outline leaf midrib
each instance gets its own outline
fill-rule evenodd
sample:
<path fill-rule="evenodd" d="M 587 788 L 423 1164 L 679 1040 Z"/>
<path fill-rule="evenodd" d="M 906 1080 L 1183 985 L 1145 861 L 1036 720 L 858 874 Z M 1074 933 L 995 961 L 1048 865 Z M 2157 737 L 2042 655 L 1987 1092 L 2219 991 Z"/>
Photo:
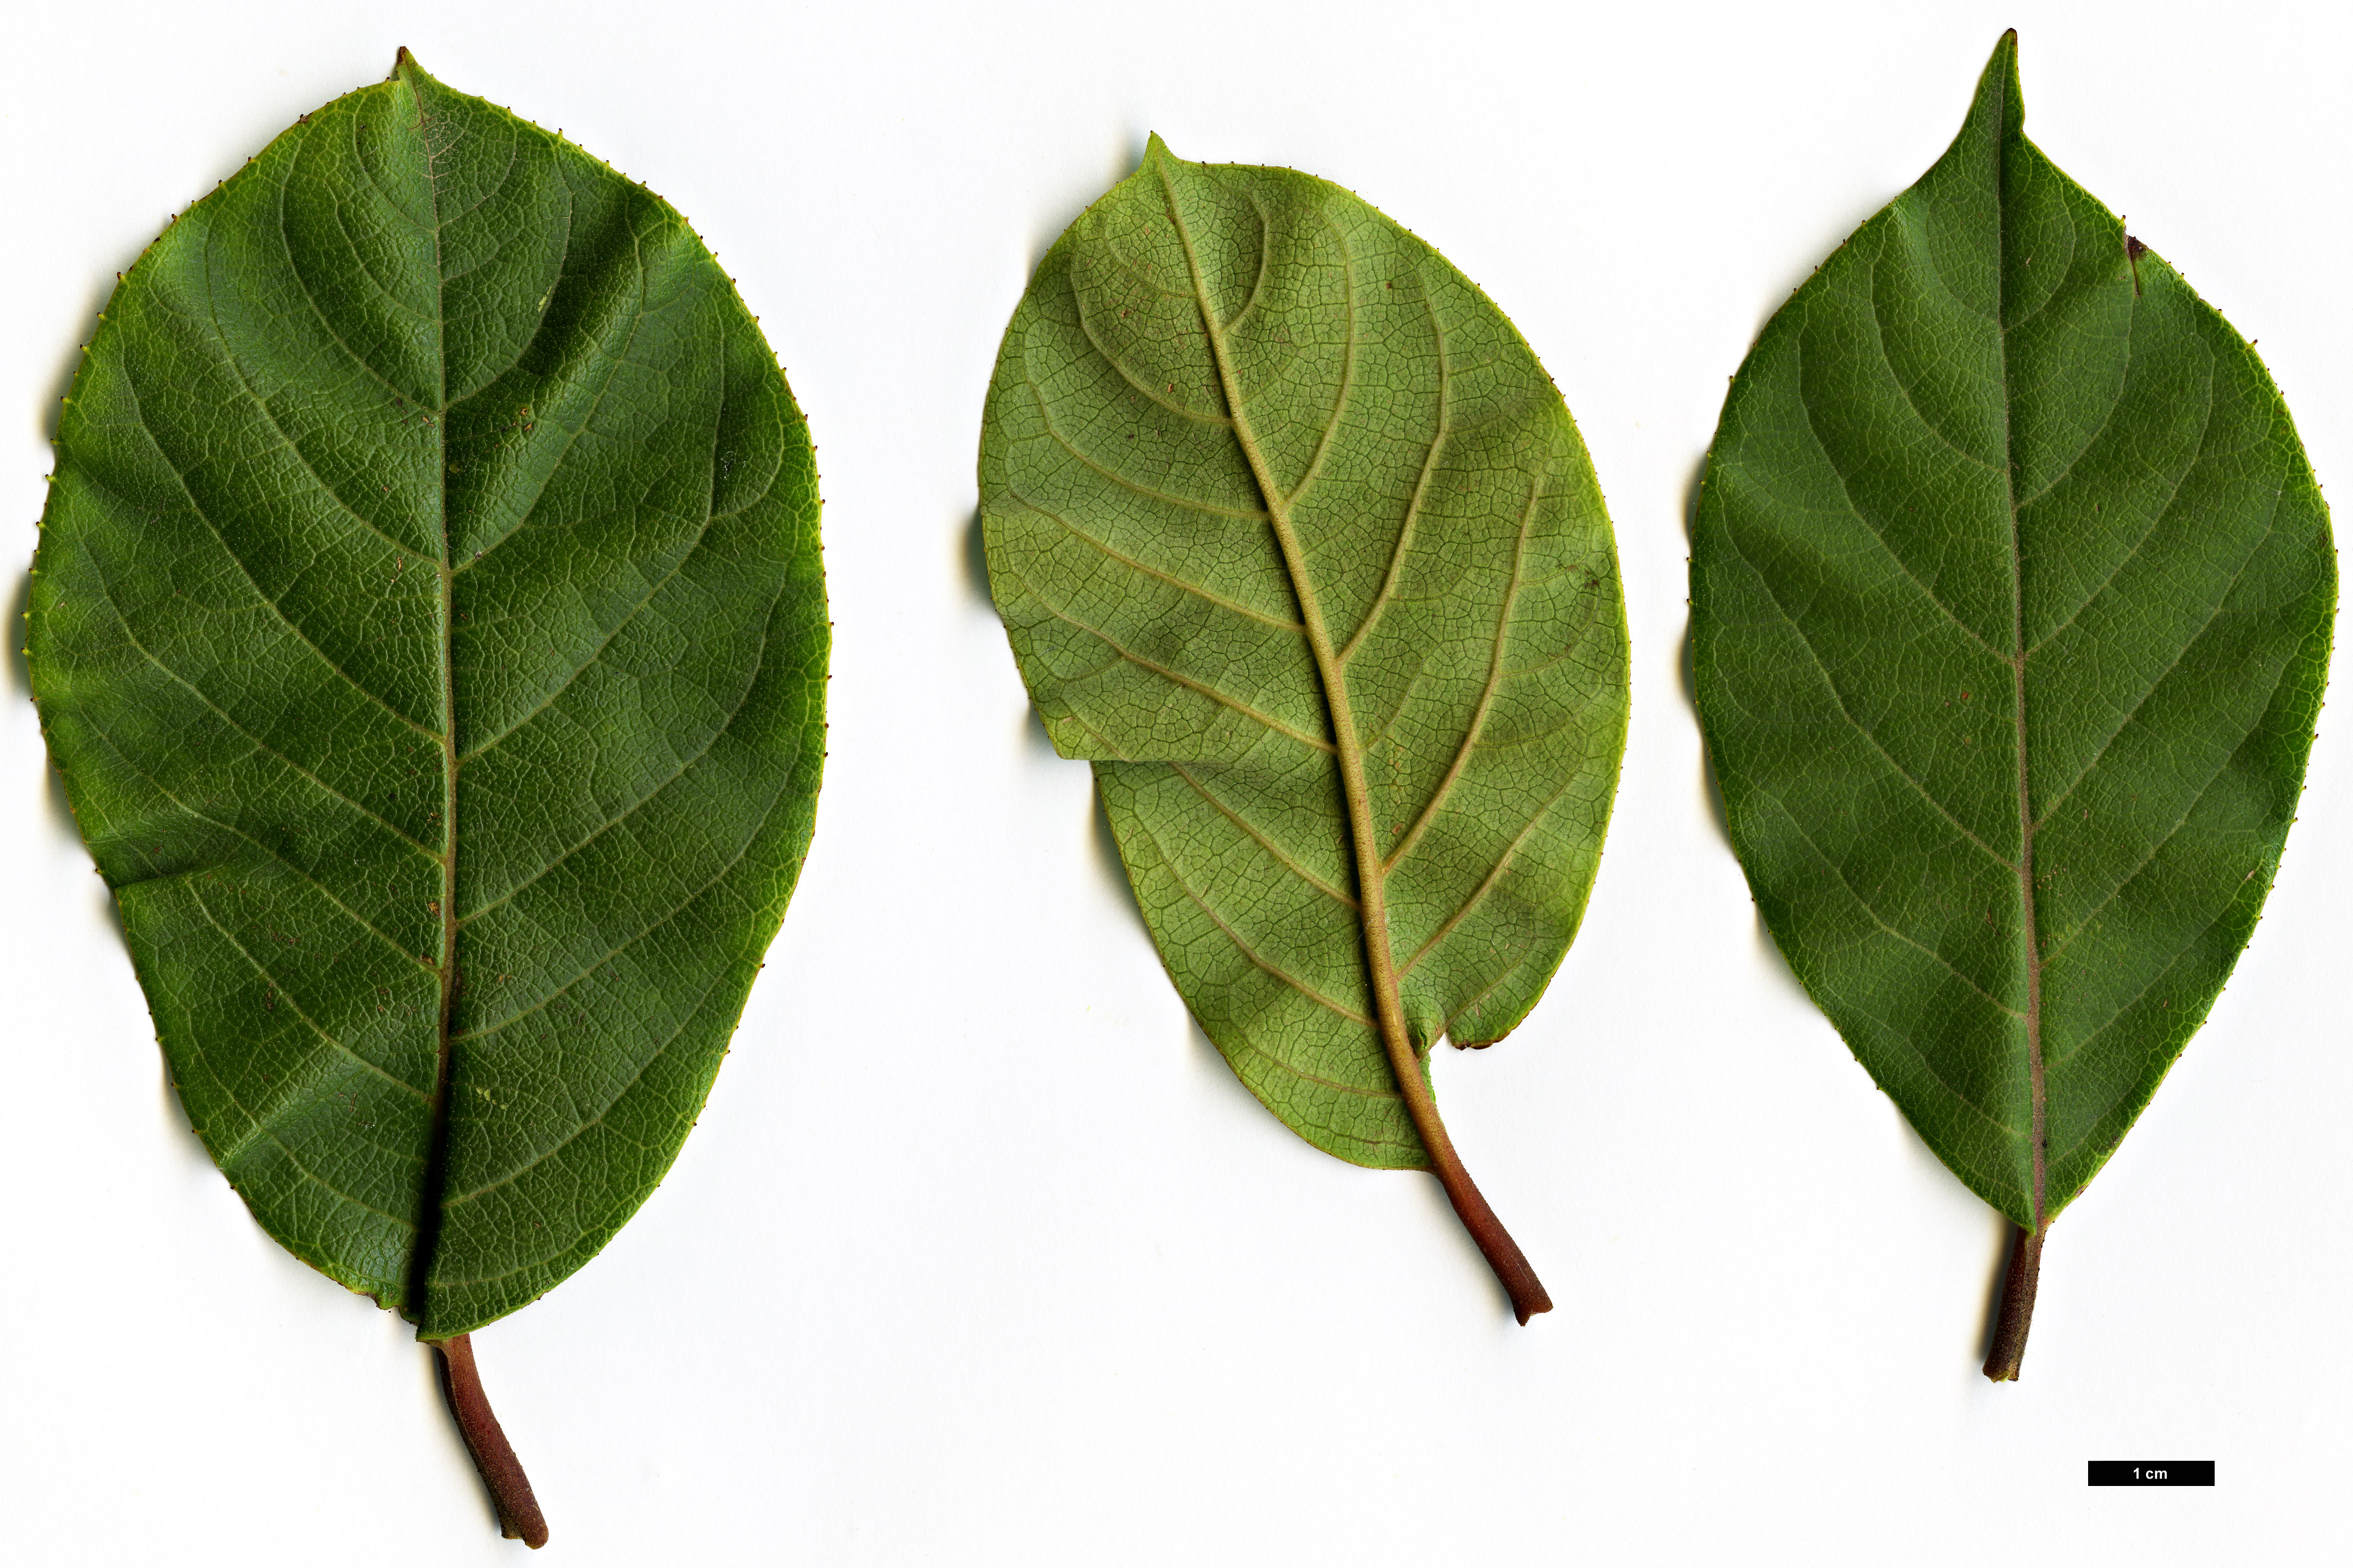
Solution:
<path fill-rule="evenodd" d="M 451 1079 L 454 1057 L 453 1016 L 459 984 L 458 789 L 457 700 L 454 668 L 454 573 L 448 500 L 448 379 L 446 290 L 441 240 L 442 217 L 429 121 L 413 63 L 403 53 L 402 76 L 416 102 L 417 132 L 435 222 L 431 229 L 436 294 L 433 325 L 439 383 L 431 421 L 439 548 L 436 562 L 437 652 L 440 661 L 443 799 L 440 995 L 437 1024 L 437 1059 L 420 1215 L 422 1225 L 411 1278 L 411 1315 L 422 1326 L 427 1315 L 431 1266 L 445 1218 L 443 1212 L 448 1181 Z"/>
<path fill-rule="evenodd" d="M 2035 816 L 2032 808 L 2027 722 L 2028 662 L 2020 504 L 2017 494 L 2014 387 L 2009 365 L 2008 165 L 2011 137 L 2010 114 L 2011 78 L 2006 74 L 1998 80 L 1999 102 L 1993 134 L 1995 239 L 1998 286 L 1996 342 L 2000 358 L 2004 496 L 2009 516 L 2013 612 L 2011 657 L 2020 854 L 2016 868 L 2021 900 L 2021 936 L 2028 986 L 2025 1010 L 2031 1104 L 2031 1233 L 2039 1236 L 2046 1225 L 2046 1088 L 2043 1047 L 2042 970 L 2034 889 Z"/>
<path fill-rule="evenodd" d="M 1233 431 L 1261 496 L 1297 602 L 1332 731 L 1334 761 L 1340 781 L 1358 883 L 1358 912 L 1378 1029 L 1399 1077 L 1399 1093 L 1410 1104 L 1414 1099 L 1406 1064 L 1416 1060 L 1404 1023 L 1386 915 L 1386 877 L 1374 837 L 1368 785 L 1345 682 L 1290 512 L 1293 500 L 1275 483 L 1259 443 L 1195 247 L 1164 158 L 1155 162 L 1172 227 L 1185 254 L 1193 292 Z M 1331 416 L 1335 426 L 1344 411 L 1357 347 L 1352 268 L 1345 242 L 1341 247 L 1350 319 L 1345 340 L 1348 357 L 1342 392 Z"/>
<path fill-rule="evenodd" d="M 1390 854 L 1382 855 L 1345 670 L 1395 596 L 1438 458 L 1452 431 L 1446 404 L 1451 371 L 1434 303 L 1423 297 L 1440 358 L 1439 416 L 1378 595 L 1345 646 L 1335 649 L 1290 512 L 1313 481 L 1337 435 L 1354 384 L 1358 342 L 1355 321 L 1354 268 L 1345 236 L 1324 216 L 1340 250 L 1350 316 L 1341 384 L 1305 474 L 1287 494 L 1276 484 L 1261 447 L 1226 342 L 1232 323 L 1220 324 L 1165 162 L 1156 168 L 1169 220 L 1186 258 L 1192 293 L 1228 411 L 1223 420 L 1243 452 L 1282 556 L 1286 577 L 1301 610 L 1300 630 L 1314 663 L 1334 739 L 1327 744 L 1308 741 L 1333 755 L 1339 774 L 1360 896 L 1351 900 L 1311 877 L 1307 881 L 1354 908 L 1361 926 L 1378 1032 L 1399 1076 L 1399 1093 L 1433 1142 L 1443 1137 L 1413 1065 L 1419 1059 L 1402 1011 L 1402 978 L 1478 906 L 1506 872 L 1523 843 L 1560 796 L 1547 800 L 1474 889 L 1403 966 L 1398 963 L 1387 921 L 1386 885 L 1389 874 L 1409 858 L 1466 768 L 1503 681 L 1513 607 L 1525 583 L 1525 557 L 1530 529 L 1546 492 L 1542 476 L 1532 479 L 1515 541 L 1512 568 L 1475 712 L 1443 775 Z M 1099 637 L 1123 657 L 1197 690 L 1198 683 L 1140 659 L 1097 629 L 1056 610 L 1058 616 Z M 1298 733 L 1245 708 L 1241 710 L 1279 732 L 1303 740 Z M 1252 208 L 1271 240 L 1271 225 L 1253 197 Z M 1235 323 L 1249 314 L 1261 291 L 1257 285 Z M 1213 690 L 1208 693 L 1232 707 L 1235 700 Z"/>

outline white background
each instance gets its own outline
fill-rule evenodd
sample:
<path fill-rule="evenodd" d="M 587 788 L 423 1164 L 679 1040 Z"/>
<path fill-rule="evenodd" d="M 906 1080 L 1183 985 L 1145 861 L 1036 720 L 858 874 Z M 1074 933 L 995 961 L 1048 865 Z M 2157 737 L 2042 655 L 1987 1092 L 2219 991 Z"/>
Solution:
<path fill-rule="evenodd" d="M 438 77 L 566 135 L 677 204 L 731 270 L 784 362 L 818 440 L 836 643 L 831 762 L 807 870 L 698 1133 L 639 1217 L 581 1275 L 476 1339 L 488 1387 L 572 1563 L 952 1564 L 2306 1563 L 2343 1559 L 2353 1405 L 2348 1324 L 2353 756 L 2327 719 L 2267 919 L 2210 1021 L 2106 1171 L 2054 1229 L 2023 1383 L 1996 1388 L 1978 1374 L 2003 1227 L 1928 1154 L 1797 987 L 1763 933 L 1709 799 L 1683 670 L 1687 513 L 1727 376 L 1790 288 L 1944 149 L 2001 27 L 2021 27 L 2029 133 L 2262 346 L 2325 482 L 2353 474 L 2347 10 L 2320 5 L 1175 5 L 177 4 L 13 5 L 0 29 L 0 571 L 19 610 L 58 398 L 112 280 L 164 224 L 306 110 L 384 76 L 404 43 Z M 1349 186 L 1439 247 L 1512 313 L 1581 422 L 1615 518 L 1634 649 L 1634 720 L 1609 846 L 1584 931 L 1537 1012 L 1504 1047 L 1436 1067 L 1456 1141 L 1559 1304 L 1521 1329 L 1429 1179 L 1357 1170 L 1309 1149 L 1240 1089 L 1166 984 L 1097 819 L 1084 764 L 1057 761 L 1030 715 L 977 569 L 973 455 L 997 338 L 1038 256 L 1161 132 L 1187 158 L 1296 165 Z M 0 1558 L 18 1563 L 510 1563 L 417 1349 L 398 1322 L 283 1255 L 251 1222 L 186 1129 L 101 889 L 60 803 L 15 658 L 0 712 Z M 2089 1490 L 2087 1458 L 2215 1458 L 2214 1490 Z"/>

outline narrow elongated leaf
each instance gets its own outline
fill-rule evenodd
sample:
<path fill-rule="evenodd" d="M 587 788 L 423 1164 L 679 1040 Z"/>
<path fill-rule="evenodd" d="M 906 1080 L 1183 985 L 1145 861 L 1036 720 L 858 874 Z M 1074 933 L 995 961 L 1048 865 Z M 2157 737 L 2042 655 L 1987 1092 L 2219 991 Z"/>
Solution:
<path fill-rule="evenodd" d="M 2168 266 L 2024 138 L 2013 34 L 1997 47 L 1958 138 L 1922 180 L 1863 226 L 1769 322 L 1733 384 L 1705 475 L 1692 560 L 1697 700 L 1736 843 L 1767 925 L 1810 994 L 1940 1159 L 2021 1231 L 1989 1375 L 2016 1376 L 2046 1227 L 2108 1159 L 2207 1012 L 2255 924 L 2295 811 L 2328 657 L 2336 578 L 2327 515 L 2284 405 L 2250 346 Z"/>
<path fill-rule="evenodd" d="M 591 1258 L 659 1183 L 695 1120 L 806 851 L 819 773 L 827 647 L 813 452 L 789 388 L 732 286 L 676 211 L 571 145 L 427 77 L 405 54 L 393 78 L 311 114 L 169 228 L 117 289 L 64 409 L 31 605 L 29 658 L 44 727 L 84 834 L 111 887 L 182 1099 L 206 1146 L 266 1229 L 303 1260 L 448 1340 L 530 1302 Z"/>
<path fill-rule="evenodd" d="M 1525 1017 L 1573 939 L 1597 866 L 1625 733 L 1627 649 L 1609 523 L 1588 459 L 1560 396 L 1504 314 L 1436 252 L 1345 190 L 1287 170 L 1186 163 L 1154 139 L 1141 168 L 1082 216 L 1045 257 L 1009 327 L 988 398 L 979 468 L 991 588 L 1035 704 L 1061 754 L 1093 760 L 1102 796 L 1145 919 L 1181 995 L 1246 1086 L 1316 1147 L 1363 1165 L 1433 1169 L 1510 1289 L 1522 1320 L 1549 1302 L 1460 1167 L 1433 1109 L 1426 1057 L 1438 1039 L 1492 1044 Z"/>

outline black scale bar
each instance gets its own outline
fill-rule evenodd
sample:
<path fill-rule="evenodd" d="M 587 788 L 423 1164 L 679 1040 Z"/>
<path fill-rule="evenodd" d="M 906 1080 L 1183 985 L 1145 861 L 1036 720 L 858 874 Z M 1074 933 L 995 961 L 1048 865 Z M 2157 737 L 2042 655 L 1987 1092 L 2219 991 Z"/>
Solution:
<path fill-rule="evenodd" d="M 2092 1486 L 2215 1486 L 2217 1468 L 2213 1460 L 2147 1461 L 2088 1460 L 2088 1484 Z"/>

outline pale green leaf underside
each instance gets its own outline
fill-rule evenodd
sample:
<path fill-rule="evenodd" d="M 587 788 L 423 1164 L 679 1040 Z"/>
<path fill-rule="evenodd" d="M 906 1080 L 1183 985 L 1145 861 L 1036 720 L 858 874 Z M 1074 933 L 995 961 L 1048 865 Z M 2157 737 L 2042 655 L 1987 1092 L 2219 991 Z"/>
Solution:
<path fill-rule="evenodd" d="M 2294 813 L 2326 670 L 2336 584 L 2327 515 L 2284 406 L 2252 349 L 2154 253 L 2134 253 L 2118 221 L 2022 136 L 2014 42 L 2004 40 L 1956 142 L 1921 181 L 1862 226 L 1768 323 L 1728 396 L 1696 517 L 1693 572 L 1697 697 L 1736 847 L 1767 925 L 1802 982 L 1933 1149 L 1975 1192 L 2024 1226 L 2059 1212 L 2105 1163 L 2209 1009 L 2255 923 Z M 2047 1158 L 2039 1173 L 2034 1143 L 2038 1050 Z"/>
<path fill-rule="evenodd" d="M 1287 170 L 1187 163 L 1155 142 L 1139 172 L 1098 201 L 1052 247 L 1013 317 L 988 397 L 979 470 L 990 581 L 1031 697 L 1061 754 L 1093 759 L 1106 810 L 1149 927 L 1181 995 L 1252 1092 L 1315 1146 L 1366 1165 L 1419 1167 L 1426 1163 L 1377 1031 L 1328 696 L 1304 637 L 1302 596 L 1314 599 L 1343 667 L 1386 874 L 1389 939 L 1414 1045 L 1489 1043 L 1517 1025 L 1544 989 L 1575 933 L 1598 863 L 1626 725 L 1627 643 L 1609 525 L 1588 458 L 1560 396 L 1503 313 L 1436 252 L 1345 190 Z M 1293 581 L 1240 436 L 1249 432 L 1304 553 L 1306 583 Z M 1210 332 L 1223 344 L 1241 417 L 1222 380 Z"/>
<path fill-rule="evenodd" d="M 308 117 L 168 229 L 118 288 L 66 406 L 30 608 L 30 661 L 45 728 L 84 833 L 111 886 L 184 1103 L 208 1148 L 267 1229 L 298 1256 L 443 1336 L 528 1303 L 589 1258 L 654 1188 L 693 1123 L 801 863 L 819 774 L 827 647 L 814 464 L 804 422 L 767 347 L 710 255 L 672 208 L 580 152 L 409 67 Z"/>

